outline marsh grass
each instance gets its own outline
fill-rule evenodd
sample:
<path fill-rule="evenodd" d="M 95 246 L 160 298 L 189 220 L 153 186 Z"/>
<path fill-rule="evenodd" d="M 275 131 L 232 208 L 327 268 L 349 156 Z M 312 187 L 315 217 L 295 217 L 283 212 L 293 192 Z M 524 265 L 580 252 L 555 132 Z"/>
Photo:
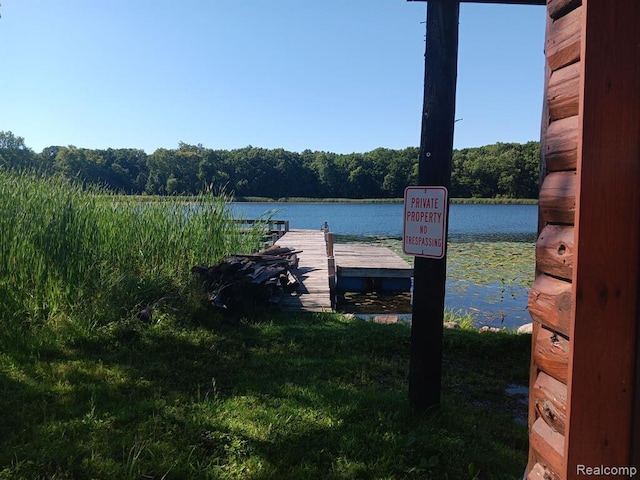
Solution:
<path fill-rule="evenodd" d="M 460 329 L 469 331 L 474 330 L 476 326 L 474 316 L 470 312 L 460 309 L 456 310 L 450 309 L 446 309 L 444 312 L 444 317 L 443 321 L 446 323 L 453 323 L 457 324 Z"/>
<path fill-rule="evenodd" d="M 113 197 L 97 189 L 88 191 L 65 180 L 54 178 L 43 179 L 28 175 L 0 172 L 0 301 L 4 307 L 0 311 L 0 342 L 8 348 L 21 338 L 34 338 L 26 334 L 65 326 L 80 332 L 123 317 L 162 297 L 182 297 L 190 281 L 190 268 L 197 264 L 211 264 L 232 253 L 255 251 L 259 233 L 244 234 L 231 222 L 226 199 L 205 194 L 192 198 L 189 205 L 179 201 L 144 204 L 121 197 Z"/>

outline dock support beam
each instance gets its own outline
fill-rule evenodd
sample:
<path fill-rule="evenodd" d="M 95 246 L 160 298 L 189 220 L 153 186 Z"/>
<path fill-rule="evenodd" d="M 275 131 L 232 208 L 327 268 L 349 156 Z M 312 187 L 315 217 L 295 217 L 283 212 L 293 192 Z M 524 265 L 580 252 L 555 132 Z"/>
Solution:
<path fill-rule="evenodd" d="M 452 161 L 457 71 L 459 0 L 429 0 L 427 4 L 424 99 L 419 160 L 418 185 L 450 187 Z M 409 378 L 409 398 L 415 410 L 419 412 L 440 404 L 441 389 L 444 303 L 446 275 L 446 255 L 441 259 L 416 257 L 414 267 L 414 285 Z"/>

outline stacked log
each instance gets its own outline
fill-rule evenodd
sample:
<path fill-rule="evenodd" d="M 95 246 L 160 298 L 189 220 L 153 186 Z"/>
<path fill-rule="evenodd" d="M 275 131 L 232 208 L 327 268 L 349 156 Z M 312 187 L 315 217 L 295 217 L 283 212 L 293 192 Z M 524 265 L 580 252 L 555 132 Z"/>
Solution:
<path fill-rule="evenodd" d="M 528 479 L 550 479 L 559 480 L 567 478 L 566 446 L 567 388 L 569 372 L 569 336 L 573 313 L 572 292 L 576 198 L 576 173 L 578 153 L 581 34 L 582 0 L 548 0 L 547 7 L 545 105 L 543 116 L 541 143 L 542 180 L 539 201 L 539 235 L 536 247 L 536 264 L 537 276 L 529 293 L 528 308 L 534 322 L 530 387 L 529 430 L 530 445 Z"/>
<path fill-rule="evenodd" d="M 214 266 L 194 266 L 191 271 L 201 279 L 209 300 L 213 306 L 227 313 L 239 312 L 248 305 L 267 304 L 281 295 L 295 290 L 300 283 L 295 272 L 298 266 L 297 254 L 302 252 L 288 247 L 274 246 L 255 254 L 230 256 Z"/>

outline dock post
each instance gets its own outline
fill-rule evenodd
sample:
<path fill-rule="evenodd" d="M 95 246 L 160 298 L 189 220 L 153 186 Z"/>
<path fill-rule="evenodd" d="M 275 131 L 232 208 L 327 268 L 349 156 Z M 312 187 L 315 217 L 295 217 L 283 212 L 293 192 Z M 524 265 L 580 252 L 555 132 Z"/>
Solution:
<path fill-rule="evenodd" d="M 327 253 L 328 271 L 328 280 L 331 299 L 331 305 L 334 310 L 336 306 L 335 287 L 336 289 L 336 268 L 334 252 L 334 236 L 332 232 L 325 230 L 325 237 Z"/>
<path fill-rule="evenodd" d="M 326 232 L 325 235 L 327 254 L 328 257 L 333 257 L 334 255 L 334 234 L 331 232 Z"/>

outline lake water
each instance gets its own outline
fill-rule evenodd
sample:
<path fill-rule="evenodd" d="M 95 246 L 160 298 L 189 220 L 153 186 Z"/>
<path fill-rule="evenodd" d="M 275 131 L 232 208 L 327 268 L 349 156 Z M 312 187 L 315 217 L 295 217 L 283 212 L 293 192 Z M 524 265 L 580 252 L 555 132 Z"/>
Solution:
<path fill-rule="evenodd" d="M 232 208 L 234 214 L 250 219 L 270 215 L 273 219 L 290 220 L 290 228 L 309 229 L 320 229 L 324 222 L 328 222 L 330 231 L 338 235 L 370 237 L 384 237 L 401 239 L 403 227 L 403 203 L 345 203 L 341 204 L 325 203 L 233 203 Z M 500 205 L 454 204 L 450 206 L 449 223 L 449 241 L 535 241 L 537 224 L 537 205 Z"/>
<path fill-rule="evenodd" d="M 403 227 L 403 203 L 234 203 L 231 207 L 234 215 L 249 219 L 269 216 L 274 219 L 289 220 L 290 228 L 309 229 L 320 229 L 325 220 L 340 242 L 342 237 L 356 237 L 360 240 L 376 240 L 382 238 L 401 239 Z M 502 205 L 452 204 L 449 213 L 449 241 L 454 243 L 473 242 L 525 242 L 532 245 L 535 241 L 538 217 L 538 205 Z M 471 313 L 477 325 L 489 325 L 499 327 L 515 328 L 531 321 L 526 307 L 528 288 L 504 284 L 476 284 L 465 279 L 447 277 L 446 309 Z M 405 304 L 405 310 L 410 311 L 410 306 Z"/>

